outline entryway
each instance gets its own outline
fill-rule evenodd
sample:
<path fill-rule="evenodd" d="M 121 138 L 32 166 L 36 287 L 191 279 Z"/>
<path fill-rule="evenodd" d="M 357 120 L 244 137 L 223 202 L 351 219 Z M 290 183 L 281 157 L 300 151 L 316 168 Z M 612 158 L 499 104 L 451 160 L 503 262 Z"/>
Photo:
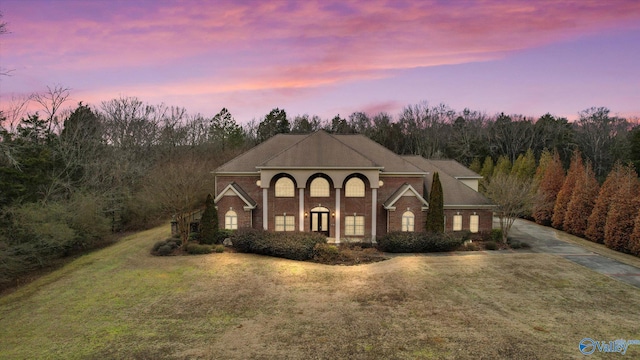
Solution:
<path fill-rule="evenodd" d="M 330 215 L 329 217 L 330 212 L 328 208 L 322 207 L 316 207 L 311 209 L 310 213 L 311 219 L 310 223 L 312 232 L 316 232 L 321 233 L 328 237 L 329 237 L 329 230 L 330 222 L 329 224 Z"/>

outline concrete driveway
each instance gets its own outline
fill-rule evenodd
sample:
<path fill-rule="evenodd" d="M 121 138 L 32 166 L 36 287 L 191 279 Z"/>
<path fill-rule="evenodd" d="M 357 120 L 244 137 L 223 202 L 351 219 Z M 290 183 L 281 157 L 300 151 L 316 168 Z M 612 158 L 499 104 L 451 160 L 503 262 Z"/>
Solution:
<path fill-rule="evenodd" d="M 517 219 L 514 224 L 511 230 L 510 237 L 528 243 L 531 247 L 530 251 L 532 252 L 553 254 L 561 257 L 618 280 L 640 288 L 640 268 L 632 266 L 593 252 L 578 245 L 561 240 L 557 236 L 557 230 L 552 228 L 539 225 L 533 222 Z"/>

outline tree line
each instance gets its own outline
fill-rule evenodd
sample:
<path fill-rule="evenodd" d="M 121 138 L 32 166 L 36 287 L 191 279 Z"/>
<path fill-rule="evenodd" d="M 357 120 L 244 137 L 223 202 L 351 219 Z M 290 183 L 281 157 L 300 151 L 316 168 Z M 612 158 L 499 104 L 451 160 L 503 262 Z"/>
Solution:
<path fill-rule="evenodd" d="M 431 106 L 426 102 L 407 106 L 395 117 L 387 113 L 369 114 L 357 111 L 346 118 L 337 115 L 330 120 L 308 115 L 289 116 L 284 109 L 276 108 L 261 118 L 240 124 L 225 107 L 214 115 L 191 114 L 183 107 L 147 104 L 134 97 L 121 97 L 90 106 L 81 102 L 70 107 L 70 90 L 61 86 L 55 86 L 5 108 L 0 114 L 0 276 L 0 284 L 10 283 L 26 271 L 43 266 L 60 257 L 100 246 L 114 233 L 145 228 L 203 205 L 207 194 L 213 187 L 210 171 L 244 151 L 280 133 L 308 133 L 319 130 L 342 134 L 362 134 L 397 153 L 421 155 L 428 158 L 453 158 L 489 178 L 496 169 L 509 168 L 525 178 L 536 176 L 537 168 L 546 162 L 551 151 L 564 169 L 568 167 L 576 150 L 587 160 L 598 183 L 602 182 L 618 163 L 640 165 L 640 128 L 637 120 L 613 116 L 608 108 L 589 108 L 579 113 L 579 119 L 574 122 L 547 114 L 537 119 L 520 115 L 488 114 L 467 109 L 456 111 L 443 104 Z"/>

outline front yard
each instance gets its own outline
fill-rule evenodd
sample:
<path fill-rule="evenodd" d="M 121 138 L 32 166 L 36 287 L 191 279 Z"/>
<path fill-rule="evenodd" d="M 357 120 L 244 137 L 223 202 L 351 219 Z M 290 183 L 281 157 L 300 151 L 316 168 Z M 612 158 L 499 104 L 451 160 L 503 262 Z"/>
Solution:
<path fill-rule="evenodd" d="M 238 253 L 226 253 L 195 256 L 155 257 L 148 253 L 153 243 L 168 236 L 166 226 L 134 235 L 113 246 L 82 257 L 55 272 L 0 298 L 0 359 L 25 358 L 97 359 L 110 358 L 169 359 L 258 358 L 344 358 L 357 359 L 470 358 L 581 358 L 577 343 L 586 336 L 597 340 L 640 339 L 640 291 L 553 255 L 506 253 L 469 253 L 462 256 L 399 256 L 386 261 L 356 266 L 333 266 Z M 640 345 L 630 345 L 625 358 L 640 358 Z M 590 358 L 620 356 L 595 352 Z"/>

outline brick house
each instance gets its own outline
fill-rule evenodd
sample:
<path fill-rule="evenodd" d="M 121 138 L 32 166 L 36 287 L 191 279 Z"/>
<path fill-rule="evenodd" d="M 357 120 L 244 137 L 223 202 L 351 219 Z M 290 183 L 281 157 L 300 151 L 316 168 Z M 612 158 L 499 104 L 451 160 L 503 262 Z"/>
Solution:
<path fill-rule="evenodd" d="M 400 156 L 362 135 L 341 135 L 318 131 L 310 134 L 279 134 L 215 169 L 215 199 L 221 228 L 232 229 L 246 227 L 280 231 L 310 231 L 323 233 L 333 242 L 375 240 L 377 236 L 393 231 L 423 231 L 428 199 L 433 172 L 439 172 L 443 188 L 446 231 L 490 232 L 492 225 L 492 203 L 477 192 L 480 176 L 453 160 L 428 160 L 418 156 Z"/>

